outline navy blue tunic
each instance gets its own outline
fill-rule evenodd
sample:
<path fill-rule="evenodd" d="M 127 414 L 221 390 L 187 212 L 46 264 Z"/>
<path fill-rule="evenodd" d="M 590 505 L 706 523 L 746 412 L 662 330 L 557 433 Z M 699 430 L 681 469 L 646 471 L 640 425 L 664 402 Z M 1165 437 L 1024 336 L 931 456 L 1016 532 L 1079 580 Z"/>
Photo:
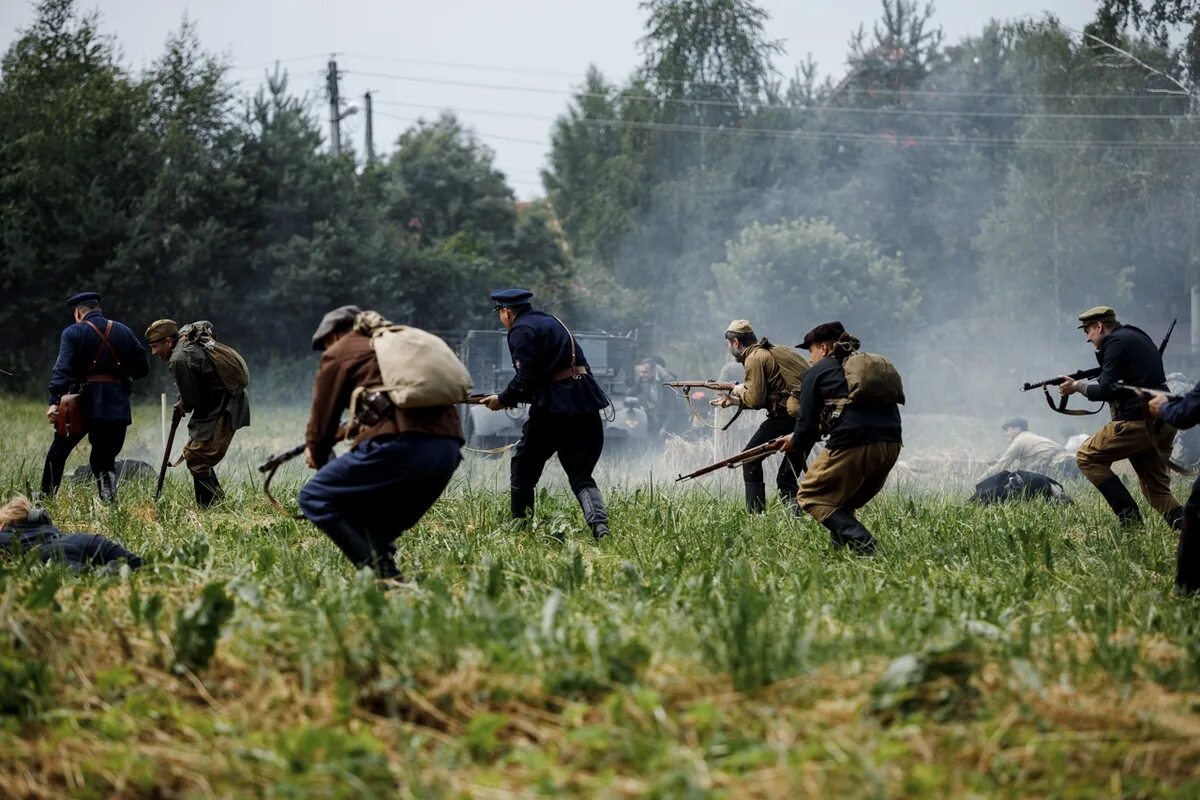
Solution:
<path fill-rule="evenodd" d="M 93 383 L 89 385 L 88 415 L 94 419 L 123 421 L 127 424 L 132 423 L 129 394 L 132 381 L 146 376 L 149 371 L 146 350 L 134 333 L 123 323 L 114 321 L 109 340 L 121 363 L 119 370 L 111 352 L 102 346 L 100 337 L 86 322 L 91 322 L 103 333 L 109 321 L 98 310 L 85 316 L 85 322 L 74 324 L 64 329 L 61 336 L 58 357 L 53 369 L 49 386 L 49 404 L 54 405 L 75 386 L 85 383 L 93 360 L 99 355 L 93 374 L 114 375 L 123 379 L 118 383 Z"/>
<path fill-rule="evenodd" d="M 499 398 L 504 407 L 514 407 L 520 403 L 528 403 L 534 409 L 553 414 L 580 414 L 599 411 L 611 403 L 590 372 L 575 378 L 553 381 L 550 377 L 572 367 L 571 351 L 572 337 L 564 325 L 551 315 L 540 311 L 529 310 L 520 314 L 508 332 L 507 340 L 516 373 Z M 574 365 L 585 367 L 589 364 L 576 340 Z"/>

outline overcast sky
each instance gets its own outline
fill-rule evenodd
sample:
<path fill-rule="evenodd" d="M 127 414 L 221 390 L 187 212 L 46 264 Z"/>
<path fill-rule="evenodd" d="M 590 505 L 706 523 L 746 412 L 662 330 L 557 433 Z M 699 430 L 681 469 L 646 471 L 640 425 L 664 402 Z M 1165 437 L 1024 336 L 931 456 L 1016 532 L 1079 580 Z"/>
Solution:
<path fill-rule="evenodd" d="M 522 198 L 541 194 L 538 172 L 544 162 L 550 125 L 589 64 L 596 64 L 610 79 L 623 79 L 639 62 L 636 45 L 645 17 L 636 0 L 338 0 L 83 0 L 80 7 L 99 9 L 103 30 L 116 36 L 127 63 L 138 68 L 156 59 L 169 32 L 178 28 L 184 14 L 195 21 L 204 46 L 227 55 L 243 88 L 251 93 L 261 81 L 265 63 L 281 59 L 296 92 L 308 92 L 327 120 L 323 75 L 331 53 L 337 53 L 342 95 L 359 107 L 364 90 L 374 93 L 376 149 L 388 153 L 399 133 L 419 116 L 436 117 L 439 108 L 452 108 L 495 150 L 497 163 Z M 824 74 L 842 75 L 849 36 L 860 24 L 869 27 L 879 15 L 881 0 L 761 0 L 769 13 L 768 36 L 782 41 L 788 53 L 778 66 L 786 76 L 810 53 Z M 980 30 L 988 19 L 1052 13 L 1069 26 L 1079 28 L 1091 18 L 1098 0 L 941 0 L 935 17 L 951 42 Z M 5 48 L 32 19 L 34 4 L 25 0 L 0 0 L 0 48 Z M 343 140 L 363 152 L 362 113 L 343 122 Z"/>

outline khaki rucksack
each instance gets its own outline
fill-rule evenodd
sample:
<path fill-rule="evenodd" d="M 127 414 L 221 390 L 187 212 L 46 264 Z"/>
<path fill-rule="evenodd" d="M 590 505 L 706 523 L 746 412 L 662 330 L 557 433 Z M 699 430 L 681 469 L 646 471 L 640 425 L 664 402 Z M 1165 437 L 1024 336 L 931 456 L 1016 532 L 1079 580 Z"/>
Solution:
<path fill-rule="evenodd" d="M 249 372 L 247 364 L 236 350 L 215 340 L 212 333 L 212 324 L 207 321 L 198 321 L 182 327 L 179 332 L 180 340 L 190 344 L 202 347 L 212 362 L 220 380 L 226 391 L 235 394 L 242 392 L 249 386 Z"/>
<path fill-rule="evenodd" d="M 419 408 L 457 404 L 466 400 L 471 388 L 471 379 L 466 368 L 442 338 L 415 327 L 392 324 L 373 311 L 366 311 L 358 315 L 354 324 L 355 331 L 370 335 L 382 377 L 383 386 L 356 388 L 354 400 L 363 392 L 386 391 L 395 408 Z"/>
<path fill-rule="evenodd" d="M 842 364 L 849 390 L 848 400 L 850 404 L 881 406 L 905 403 L 902 379 L 892 363 L 885 356 L 859 351 L 855 351 L 843 360 Z"/>
<path fill-rule="evenodd" d="M 803 382 L 810 367 L 808 362 L 800 353 L 789 347 L 777 345 L 770 345 L 769 351 L 773 357 L 782 377 L 787 390 L 786 403 L 786 410 L 789 416 L 796 418 L 799 414 L 799 399 Z"/>

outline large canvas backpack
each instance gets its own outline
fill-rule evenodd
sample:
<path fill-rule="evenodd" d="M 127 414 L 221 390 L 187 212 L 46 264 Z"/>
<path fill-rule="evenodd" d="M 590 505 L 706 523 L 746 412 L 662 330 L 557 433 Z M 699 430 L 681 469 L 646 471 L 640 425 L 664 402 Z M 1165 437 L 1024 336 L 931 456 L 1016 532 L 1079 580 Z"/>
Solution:
<path fill-rule="evenodd" d="M 361 387 L 356 392 L 386 392 L 395 408 L 420 408 L 464 403 L 470 393 L 471 381 L 468 371 L 446 342 L 438 336 L 418 328 L 390 323 L 375 312 L 368 311 L 360 314 L 355 320 L 355 330 L 370 336 L 384 384 L 376 387 Z"/>
<path fill-rule="evenodd" d="M 212 362 L 222 384 L 227 391 L 234 394 L 242 392 L 249 386 L 249 372 L 247 364 L 238 352 L 231 347 L 217 341 L 213 335 L 211 322 L 205 321 L 198 321 L 185 326 L 179 330 L 179 339 L 187 346 L 197 346 L 202 347 Z"/>

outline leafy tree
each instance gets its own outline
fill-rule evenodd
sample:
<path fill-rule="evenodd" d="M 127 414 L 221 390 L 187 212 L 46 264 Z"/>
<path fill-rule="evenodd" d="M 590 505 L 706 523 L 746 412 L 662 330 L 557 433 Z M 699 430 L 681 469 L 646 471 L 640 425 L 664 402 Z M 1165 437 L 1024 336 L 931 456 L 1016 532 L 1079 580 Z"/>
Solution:
<path fill-rule="evenodd" d="M 726 259 L 712 267 L 717 289 L 708 296 L 713 310 L 722 319 L 751 313 L 757 330 L 784 344 L 804 333 L 799 327 L 837 319 L 864 337 L 887 337 L 908 323 L 919 304 L 919 295 L 899 258 L 884 256 L 873 243 L 848 237 L 826 220 L 794 220 L 772 225 L 752 223 L 726 245 Z"/>

